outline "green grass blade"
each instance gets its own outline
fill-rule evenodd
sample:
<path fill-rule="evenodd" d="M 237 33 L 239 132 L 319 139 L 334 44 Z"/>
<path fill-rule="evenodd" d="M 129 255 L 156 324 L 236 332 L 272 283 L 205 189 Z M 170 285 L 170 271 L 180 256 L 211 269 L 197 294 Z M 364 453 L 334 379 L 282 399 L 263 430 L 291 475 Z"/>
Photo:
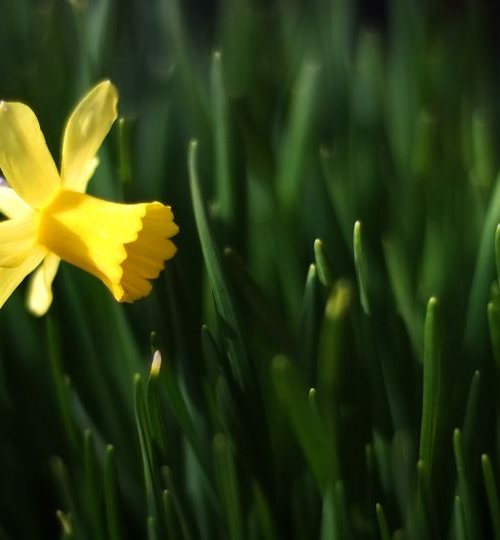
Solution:
<path fill-rule="evenodd" d="M 325 248 L 323 241 L 320 239 L 316 239 L 314 242 L 314 246 L 315 262 L 320 283 L 326 287 L 330 287 L 334 281 L 334 277 L 333 264 Z"/>
<path fill-rule="evenodd" d="M 244 306 L 248 308 L 253 315 L 252 319 L 258 323 L 262 331 L 275 340 L 280 349 L 286 351 L 292 348 L 292 338 L 282 317 L 278 312 L 273 304 L 266 296 L 262 289 L 250 274 L 243 262 L 236 252 L 230 248 L 224 249 L 224 256 L 227 263 L 227 267 L 234 284 L 235 291 L 240 293 L 244 302 Z"/>
<path fill-rule="evenodd" d="M 423 386 L 422 413 L 420 437 L 419 459 L 425 463 L 431 477 L 434 471 L 438 424 L 440 411 L 440 399 L 442 379 L 442 361 L 438 323 L 439 304 L 437 299 L 433 297 L 428 301 L 425 325 L 423 365 Z"/>
<path fill-rule="evenodd" d="M 241 329 L 234 305 L 222 268 L 221 260 L 218 249 L 210 231 L 199 185 L 197 166 L 197 141 L 192 141 L 189 146 L 188 163 L 192 201 L 198 233 L 207 270 L 208 276 L 218 312 L 222 320 L 223 328 L 231 370 L 237 383 L 243 388 L 247 386 L 251 377 L 249 364 Z"/>
<path fill-rule="evenodd" d="M 97 540 L 102 540 L 106 538 L 106 534 L 102 512 L 102 492 L 99 480 L 101 476 L 101 471 L 98 464 L 96 450 L 93 436 L 91 431 L 87 430 L 84 434 L 84 472 L 86 499 L 88 502 L 89 527 L 93 537 Z"/>
<path fill-rule="evenodd" d="M 52 380 L 55 393 L 55 397 L 58 409 L 67 439 L 73 452 L 77 452 L 80 440 L 75 423 L 71 407 L 70 388 L 69 383 L 62 370 L 61 359 L 61 355 L 58 343 L 58 337 L 54 321 L 49 316 L 46 320 L 46 328 L 48 355 Z"/>
<path fill-rule="evenodd" d="M 146 407 L 149 429 L 154 447 L 163 463 L 167 458 L 167 436 L 162 414 L 160 410 L 159 395 L 159 377 L 161 366 L 161 353 L 157 349 L 154 353 L 151 368 L 146 387 Z"/>
<path fill-rule="evenodd" d="M 296 84 L 290 111 L 286 133 L 280 151 L 278 161 L 278 170 L 276 183 L 280 204 L 286 217 L 290 216 L 300 196 L 301 178 L 308 136 L 315 107 L 316 86 L 318 79 L 318 67 L 309 62 L 305 61 L 302 66 Z"/>
<path fill-rule="evenodd" d="M 259 526 L 259 538 L 266 540 L 277 540 L 278 538 L 271 511 L 269 504 L 258 484 L 255 481 L 252 486 L 252 492 L 256 515 Z"/>
<path fill-rule="evenodd" d="M 146 500 L 149 517 L 147 521 L 148 539 L 153 540 L 157 540 L 157 531 L 156 527 L 158 512 L 157 490 L 158 484 L 154 468 L 150 436 L 147 424 L 147 415 L 145 405 L 145 392 L 141 376 L 137 373 L 134 378 L 134 408 L 137 431 L 138 431 L 142 460 L 144 482 L 146 494 Z"/>
<path fill-rule="evenodd" d="M 475 453 L 481 438 L 477 432 L 477 427 L 481 419 L 481 409 L 483 393 L 483 388 L 482 379 L 480 371 L 476 370 L 472 378 L 466 405 L 463 429 L 463 446 L 465 455 L 471 458 L 476 455 Z"/>
<path fill-rule="evenodd" d="M 282 355 L 274 358 L 272 364 L 272 375 L 276 393 L 307 460 L 320 490 L 324 491 L 333 472 L 329 463 L 330 455 L 324 433 L 324 428 L 316 415 L 312 414 L 306 390 L 301 384 L 300 376 L 287 357 Z"/>
<path fill-rule="evenodd" d="M 231 443 L 224 434 L 217 434 L 213 440 L 214 463 L 217 482 L 226 517 L 228 529 L 228 536 L 233 540 L 243 540 L 244 536 L 244 529 L 243 518 L 241 508 L 238 482 Z"/>
<path fill-rule="evenodd" d="M 212 56 L 211 73 L 211 99 L 213 114 L 214 142 L 214 154 L 216 198 L 216 215 L 227 225 L 233 222 L 234 215 L 234 179 L 231 175 L 230 154 L 229 144 L 230 138 L 229 127 L 227 98 L 224 87 L 223 74 L 222 55 L 220 51 L 215 51 Z"/>
<path fill-rule="evenodd" d="M 490 459 L 488 455 L 484 454 L 481 457 L 481 461 L 483 477 L 487 498 L 491 521 L 492 523 L 495 540 L 500 540 L 500 505 L 497 486 L 496 485 L 493 471 Z"/>
<path fill-rule="evenodd" d="M 191 540 L 195 537 L 192 532 L 188 517 L 178 494 L 176 485 L 173 478 L 172 471 L 167 467 L 162 467 L 162 474 L 168 489 L 169 499 L 171 502 L 181 530 L 181 538 L 184 540 Z"/>
<path fill-rule="evenodd" d="M 119 164 L 118 173 L 121 180 L 124 184 L 130 184 L 132 181 L 131 145 L 131 121 L 121 116 L 118 120 L 118 138 Z"/>
<path fill-rule="evenodd" d="M 107 522 L 107 536 L 108 540 L 123 540 L 124 537 L 122 528 L 119 503 L 118 494 L 118 481 L 116 468 L 114 447 L 111 445 L 107 445 L 104 464 L 104 497 Z"/>
<path fill-rule="evenodd" d="M 313 360 L 317 357 L 318 341 L 317 336 L 319 335 L 321 320 L 320 322 L 319 285 L 315 264 L 310 264 L 305 286 L 301 320 L 299 333 L 301 337 L 299 345 L 301 364 L 309 382 L 314 375 L 313 370 L 314 365 Z"/>
<path fill-rule="evenodd" d="M 370 315 L 370 306 L 368 296 L 368 272 L 365 251 L 363 247 L 362 232 L 362 225 L 360 221 L 355 222 L 353 236 L 354 258 L 356 273 L 358 282 L 360 301 L 362 307 L 365 314 Z"/>
<path fill-rule="evenodd" d="M 497 376 L 497 380 L 500 380 L 500 307 L 496 301 L 491 301 L 488 305 L 488 318 L 491 342 L 494 357 Z"/>
<path fill-rule="evenodd" d="M 377 521 L 379 529 L 380 537 L 381 540 L 390 540 L 391 538 L 385 514 L 383 507 L 380 503 L 376 503 L 376 511 Z"/>
<path fill-rule="evenodd" d="M 176 375 L 173 371 L 167 355 L 162 354 L 161 370 L 158 375 L 163 378 L 167 397 L 175 417 L 184 435 L 191 445 L 200 464 L 208 475 L 210 470 L 208 463 L 204 445 L 191 414 L 188 404 L 181 390 L 180 383 Z"/>
<path fill-rule="evenodd" d="M 61 526 L 62 539 L 67 540 L 74 538 L 72 521 L 70 515 L 65 513 L 60 510 L 56 511 L 56 516 Z"/>
<path fill-rule="evenodd" d="M 175 522 L 175 517 L 174 512 L 172 506 L 171 496 L 169 490 L 164 490 L 163 493 L 162 499 L 164 516 L 166 524 L 166 536 L 167 540 L 176 540 L 178 537 L 174 524 Z"/>
<path fill-rule="evenodd" d="M 462 502 L 463 514 L 467 539 L 471 539 L 480 538 L 478 518 L 479 514 L 471 482 L 469 470 L 464 455 L 461 430 L 455 429 L 453 433 L 453 444 L 460 496 Z"/>
<path fill-rule="evenodd" d="M 457 540 L 469 540 L 465 521 L 463 505 L 462 504 L 462 500 L 460 496 L 455 496 L 454 503 L 454 510 L 453 512 L 455 533 Z"/>

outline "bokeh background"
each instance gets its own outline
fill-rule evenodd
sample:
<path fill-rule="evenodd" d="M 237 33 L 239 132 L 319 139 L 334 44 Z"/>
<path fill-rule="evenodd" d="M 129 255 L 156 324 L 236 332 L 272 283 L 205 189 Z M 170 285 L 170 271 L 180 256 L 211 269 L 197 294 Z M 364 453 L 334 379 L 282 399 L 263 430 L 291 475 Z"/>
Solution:
<path fill-rule="evenodd" d="M 65 121 L 77 100 L 95 83 L 108 77 L 118 86 L 120 118 L 106 140 L 89 192 L 111 200 L 131 202 L 157 200 L 171 204 L 181 231 L 176 240 L 178 254 L 155 283 L 151 296 L 131 306 L 117 305 L 100 282 L 65 263 L 55 281 L 53 306 L 47 316 L 36 320 L 24 309 L 25 287 L 21 286 L 0 312 L 0 539 L 237 539 L 500 538 L 498 384 L 500 357 L 500 300 L 495 265 L 500 208 L 498 6 L 495 2 L 300 0 L 149 0 L 0 0 L 0 99 L 26 102 L 36 113 L 56 161 Z M 161 371 L 149 373 L 154 352 L 161 351 Z"/>

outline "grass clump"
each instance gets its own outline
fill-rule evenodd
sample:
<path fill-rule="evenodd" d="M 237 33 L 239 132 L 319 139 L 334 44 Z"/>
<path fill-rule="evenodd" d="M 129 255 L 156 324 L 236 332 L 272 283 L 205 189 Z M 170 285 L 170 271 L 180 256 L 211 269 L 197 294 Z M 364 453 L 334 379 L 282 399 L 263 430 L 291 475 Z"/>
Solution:
<path fill-rule="evenodd" d="M 380 539 L 500 538 L 498 490 L 500 299 L 498 281 L 500 202 L 497 95 L 491 14 L 481 4 L 466 3 L 453 18 L 444 4 L 392 1 L 377 13 L 349 0 L 261 3 L 248 0 L 221 1 L 210 13 L 180 2 L 129 2 L 126 9 L 113 2 L 20 2 L 9 4 L 0 30 L 2 98 L 23 100 L 38 111 L 53 150 L 70 105 L 92 82 L 109 76 L 120 88 L 122 118 L 106 145 L 91 190 L 101 196 L 130 201 L 157 199 L 172 204 L 180 227 L 179 252 L 149 298 L 131 306 L 118 306 L 92 278 L 64 266 L 49 316 L 39 321 L 29 317 L 18 293 L 1 312 L 0 373 L 0 538 L 147 539 Z"/>

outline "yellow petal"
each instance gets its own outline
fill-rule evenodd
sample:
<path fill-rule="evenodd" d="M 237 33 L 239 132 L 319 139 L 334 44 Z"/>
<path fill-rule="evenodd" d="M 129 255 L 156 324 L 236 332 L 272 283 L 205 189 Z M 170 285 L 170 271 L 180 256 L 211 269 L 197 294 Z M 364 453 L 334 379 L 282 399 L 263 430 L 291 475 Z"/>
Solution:
<path fill-rule="evenodd" d="M 36 316 L 43 316 L 48 310 L 53 300 L 52 287 L 52 283 L 57 273 L 61 259 L 56 255 L 52 253 L 48 253 L 40 266 L 34 273 L 30 280 L 26 304 L 29 311 Z"/>
<path fill-rule="evenodd" d="M 0 185 L 0 211 L 5 217 L 12 218 L 18 218 L 26 216 L 32 212 L 32 208 L 21 199 L 13 189 L 4 185 Z"/>
<path fill-rule="evenodd" d="M 109 202 L 76 192 L 62 190 L 50 205 L 43 211 L 39 229 L 39 242 L 62 259 L 83 269 L 101 279 L 118 301 L 131 302 L 148 294 L 152 290 L 149 280 L 157 277 L 163 267 L 165 261 L 175 254 L 176 248 L 169 238 L 178 233 L 178 227 L 173 221 L 173 215 L 171 209 L 157 202 L 130 205 Z"/>
<path fill-rule="evenodd" d="M 33 211 L 28 215 L 21 218 L 11 219 L 0 222 L 0 267 L 15 267 L 21 264 L 31 252 L 37 241 L 37 231 L 38 217 Z"/>
<path fill-rule="evenodd" d="M 12 268 L 0 268 L 0 308 L 25 277 L 38 266 L 47 252 L 43 247 L 37 246 L 32 251 L 24 260 L 20 265 Z"/>
<path fill-rule="evenodd" d="M 145 205 L 145 213 L 142 219 L 142 226 L 135 241 L 125 245 L 127 257 L 122 264 L 123 274 L 119 285 L 123 290 L 123 297 L 119 293 L 114 295 L 118 301 L 130 303 L 149 294 L 152 288 L 151 284 L 148 280 L 157 278 L 164 267 L 164 262 L 174 256 L 177 250 L 173 242 L 168 239 L 177 234 L 179 229 L 173 220 L 173 214 L 170 208 L 159 203 L 155 202 Z"/>
<path fill-rule="evenodd" d="M 89 161 L 83 171 L 78 180 L 73 183 L 72 190 L 81 193 L 85 193 L 87 189 L 87 186 L 94 173 L 96 169 L 99 164 L 99 159 L 96 155 L 92 160 Z"/>
<path fill-rule="evenodd" d="M 34 208 L 40 208 L 48 204 L 58 189 L 60 184 L 58 172 L 46 145 L 45 140 L 36 117 L 32 110 L 24 104 L 12 102 L 0 102 L 0 167 L 10 185 L 24 201 Z"/>
<path fill-rule="evenodd" d="M 118 94 L 116 89 L 110 81 L 103 81 L 91 89 L 78 104 L 69 118 L 64 133 L 62 152 L 61 176 L 64 187 L 69 190 L 80 191 L 87 186 L 83 178 L 89 179 L 88 174 L 91 162 L 95 157 L 99 148 L 117 116 L 117 108 Z"/>

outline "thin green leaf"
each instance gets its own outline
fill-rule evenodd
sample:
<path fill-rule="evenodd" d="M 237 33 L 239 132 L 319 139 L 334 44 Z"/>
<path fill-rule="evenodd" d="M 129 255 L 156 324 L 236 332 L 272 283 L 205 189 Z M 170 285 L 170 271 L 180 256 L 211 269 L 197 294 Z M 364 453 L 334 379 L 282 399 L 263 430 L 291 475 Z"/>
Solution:
<path fill-rule="evenodd" d="M 440 399 L 442 379 L 442 358 L 440 344 L 440 337 L 438 325 L 438 315 L 439 307 L 438 300 L 433 297 L 428 301 L 425 325 L 423 365 L 423 390 L 419 458 L 427 467 L 432 478 L 435 465 L 434 463 L 437 443 L 440 408 Z"/>
<path fill-rule="evenodd" d="M 211 73 L 211 101 L 213 113 L 214 139 L 214 152 L 216 199 L 216 214 L 224 223 L 229 224 L 233 221 L 234 215 L 234 178 L 231 177 L 231 170 L 229 144 L 230 139 L 229 128 L 227 98 L 223 82 L 222 61 L 222 55 L 220 51 L 215 51 L 212 56 Z"/>
<path fill-rule="evenodd" d="M 234 305 L 222 268 L 219 252 L 211 233 L 206 214 L 199 185 L 197 166 L 197 141 L 192 141 L 189 146 L 188 163 L 192 200 L 196 223 L 208 276 L 218 312 L 221 318 L 224 332 L 229 360 L 232 372 L 237 383 L 243 388 L 247 386 L 251 377 L 249 363 L 241 329 Z"/>
<path fill-rule="evenodd" d="M 478 520 L 479 514 L 471 482 L 468 465 L 465 461 L 463 447 L 461 431 L 456 428 L 453 433 L 453 445 L 458 479 L 458 483 L 460 498 L 462 502 L 463 514 L 467 539 L 471 539 L 480 538 L 479 525 Z"/>
<path fill-rule="evenodd" d="M 385 515 L 384 509 L 380 503 L 376 503 L 376 511 L 377 519 L 380 535 L 381 540 L 389 540 L 391 538 Z"/>
<path fill-rule="evenodd" d="M 360 221 L 355 222 L 353 236 L 354 259 L 360 298 L 360 302 L 364 312 L 368 315 L 370 315 L 370 306 L 368 296 L 368 272 L 366 258 L 366 254 L 363 246 L 362 235 L 362 225 Z"/>
<path fill-rule="evenodd" d="M 122 540 L 124 537 L 122 527 L 122 521 L 120 515 L 120 511 L 118 496 L 118 482 L 116 468 L 114 449 L 112 445 L 107 445 L 104 464 L 104 497 L 107 522 L 107 538 L 110 540 Z"/>
<path fill-rule="evenodd" d="M 314 247 L 315 261 L 319 280 L 325 287 L 329 287 L 333 284 L 334 280 L 333 264 L 328 254 L 325 249 L 324 242 L 320 239 L 316 239 L 314 242 Z"/>
<path fill-rule="evenodd" d="M 231 444 L 224 434 L 217 434 L 213 442 L 214 462 L 217 482 L 225 513 L 227 522 L 229 538 L 233 540 L 243 540 L 244 536 L 244 530 L 242 518 L 239 489 L 234 460 L 233 451 Z"/>
<path fill-rule="evenodd" d="M 481 457 L 481 462 L 484 482 L 490 514 L 495 540 L 500 540 L 500 505 L 497 487 L 495 481 L 494 475 L 490 459 L 488 455 L 484 454 Z"/>

